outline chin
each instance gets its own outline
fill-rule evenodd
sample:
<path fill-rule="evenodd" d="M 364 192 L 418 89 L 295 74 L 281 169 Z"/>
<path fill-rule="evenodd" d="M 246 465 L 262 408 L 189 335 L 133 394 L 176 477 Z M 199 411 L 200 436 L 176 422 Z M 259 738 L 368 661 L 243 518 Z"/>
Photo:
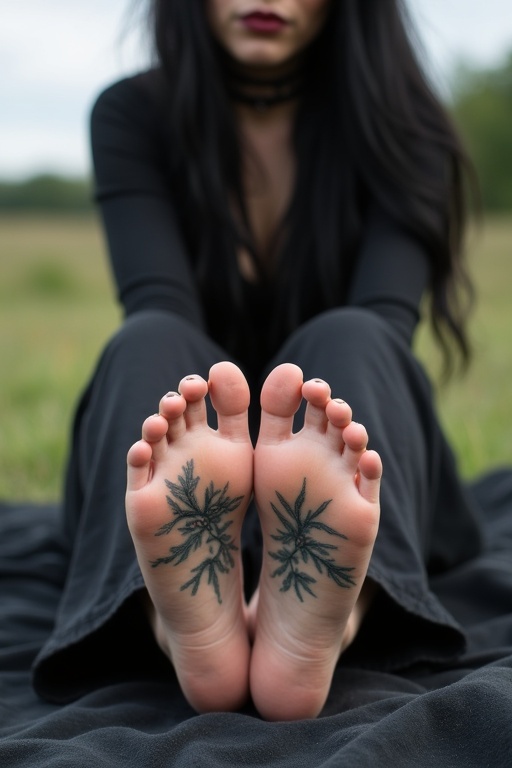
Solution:
<path fill-rule="evenodd" d="M 270 67 L 277 66 L 286 62 L 293 56 L 293 52 L 290 51 L 272 41 L 257 41 L 237 46 L 229 52 L 232 57 L 241 64 L 247 66 Z"/>

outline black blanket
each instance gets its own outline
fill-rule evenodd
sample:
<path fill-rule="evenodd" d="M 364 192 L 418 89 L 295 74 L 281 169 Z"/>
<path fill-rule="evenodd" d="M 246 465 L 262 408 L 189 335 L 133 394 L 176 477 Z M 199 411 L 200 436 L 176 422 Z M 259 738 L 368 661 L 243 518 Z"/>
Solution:
<path fill-rule="evenodd" d="M 241 713 L 196 715 L 186 703 L 171 672 L 167 676 L 143 675 L 140 664 L 133 664 L 138 671 L 121 682 L 106 682 L 75 702 L 60 707 L 40 700 L 31 687 L 31 664 L 51 630 L 67 567 L 67 553 L 58 536 L 58 508 L 50 506 L 0 504 L 0 768 L 43 767 L 177 766 L 296 768 L 318 766 L 394 767 L 405 766 L 497 768 L 512 766 L 512 472 L 502 471 L 487 476 L 471 487 L 482 509 L 486 548 L 479 557 L 434 580 L 433 589 L 468 634 L 467 653 L 449 666 L 416 668 L 392 675 L 339 663 L 326 707 L 318 719 L 291 723 L 267 723 L 249 706 Z M 120 639 L 120 654 L 130 657 L 130 633 Z M 393 633 L 392 620 L 381 632 Z"/>

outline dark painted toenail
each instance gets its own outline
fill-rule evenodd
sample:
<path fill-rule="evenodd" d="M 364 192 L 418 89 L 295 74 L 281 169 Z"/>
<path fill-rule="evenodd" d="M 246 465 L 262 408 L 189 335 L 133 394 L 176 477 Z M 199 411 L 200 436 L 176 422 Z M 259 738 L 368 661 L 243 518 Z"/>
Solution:
<path fill-rule="evenodd" d="M 339 404 L 343 404 L 346 402 L 340 398 L 335 398 L 334 401 L 335 402 Z"/>
<path fill-rule="evenodd" d="M 319 379 L 315 379 L 314 382 L 317 383 L 323 383 L 323 381 Z"/>
<path fill-rule="evenodd" d="M 185 380 L 193 381 L 191 380 L 195 380 L 195 376 L 189 376 L 185 378 L 187 379 Z"/>

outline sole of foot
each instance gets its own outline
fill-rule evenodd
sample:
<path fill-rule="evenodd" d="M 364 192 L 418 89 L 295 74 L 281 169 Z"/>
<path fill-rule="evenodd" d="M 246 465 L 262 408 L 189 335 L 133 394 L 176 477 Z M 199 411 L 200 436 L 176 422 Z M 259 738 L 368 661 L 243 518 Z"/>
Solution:
<path fill-rule="evenodd" d="M 253 477 L 253 451 L 247 424 L 249 389 L 242 372 L 232 363 L 222 361 L 211 368 L 208 382 L 194 374 L 181 381 L 177 392 L 170 392 L 161 399 L 159 414 L 147 418 L 142 427 L 142 439 L 131 447 L 127 457 L 128 469 L 126 500 L 127 521 L 149 597 L 147 601 L 149 617 L 157 642 L 172 662 L 182 689 L 190 704 L 199 712 L 236 710 L 247 699 L 250 649 L 247 636 L 246 611 L 242 596 L 242 571 L 240 557 L 240 536 L 243 518 L 252 493 Z M 212 429 L 207 422 L 205 397 L 208 393 L 217 415 L 218 429 Z"/>
<path fill-rule="evenodd" d="M 379 490 L 382 467 L 379 455 L 367 449 L 368 436 L 364 427 L 352 421 L 351 408 L 341 400 L 333 400 L 327 383 L 318 379 L 303 383 L 302 371 L 296 365 L 284 364 L 273 370 L 264 384 L 261 395 L 262 414 L 260 431 L 255 451 L 254 491 L 263 532 L 264 552 L 259 590 L 250 608 L 250 619 L 254 641 L 251 663 L 251 692 L 255 705 L 262 716 L 270 720 L 292 720 L 317 716 L 325 703 L 337 660 L 354 634 L 351 618 L 364 581 L 378 528 L 379 514 Z M 307 402 L 303 428 L 297 433 L 292 432 L 293 418 L 304 397 Z"/>

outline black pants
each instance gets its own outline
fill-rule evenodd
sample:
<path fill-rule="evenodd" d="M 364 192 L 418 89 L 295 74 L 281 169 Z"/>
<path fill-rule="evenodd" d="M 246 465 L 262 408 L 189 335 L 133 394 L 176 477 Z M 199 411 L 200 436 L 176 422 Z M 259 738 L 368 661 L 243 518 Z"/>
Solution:
<path fill-rule="evenodd" d="M 408 347 L 390 324 L 368 310 L 347 308 L 321 314 L 294 332 L 267 368 L 282 362 L 293 362 L 302 368 L 305 378 L 321 377 L 330 383 L 334 397 L 342 397 L 353 407 L 354 419 L 367 427 L 371 446 L 381 454 L 384 470 L 381 498 L 381 523 L 368 575 L 382 587 L 354 644 L 340 662 L 396 670 L 421 662 L 449 660 L 464 650 L 464 633 L 429 588 L 429 575 L 453 566 L 476 553 L 480 544 L 475 512 L 457 476 L 453 458 L 434 416 L 428 382 Z M 195 372 L 207 378 L 210 365 L 230 357 L 200 331 L 178 316 L 161 311 L 146 311 L 131 316 L 107 346 L 77 411 L 67 477 L 63 523 L 70 553 L 68 574 L 53 633 L 34 665 L 34 685 L 43 697 L 60 702 L 75 698 L 91 688 L 127 676 L 161 673 L 168 665 L 153 642 L 136 594 L 144 586 L 125 519 L 126 454 L 131 444 L 140 438 L 141 422 L 157 409 L 160 398 L 186 375 Z M 244 526 L 243 552 L 247 594 L 256 586 L 261 555 L 261 540 L 256 511 L 251 507 Z M 263 371 L 261 382 L 252 382 L 251 431 L 257 433 L 260 385 L 268 371 Z M 127 647 L 131 661 L 126 665 Z M 208 412 L 214 426 L 214 413 Z"/>

